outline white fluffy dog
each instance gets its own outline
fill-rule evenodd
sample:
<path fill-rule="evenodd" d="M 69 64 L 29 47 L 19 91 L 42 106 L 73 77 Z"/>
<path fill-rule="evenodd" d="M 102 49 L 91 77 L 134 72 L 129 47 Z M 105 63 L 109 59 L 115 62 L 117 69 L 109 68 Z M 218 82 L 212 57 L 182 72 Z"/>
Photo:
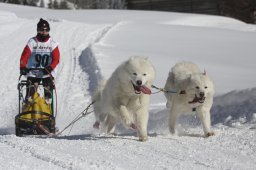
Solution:
<path fill-rule="evenodd" d="M 175 65 L 171 70 L 165 85 L 165 89 L 166 91 L 165 96 L 167 100 L 167 106 L 170 110 L 169 115 L 169 129 L 171 133 L 175 134 L 176 132 L 175 128 L 176 120 L 180 114 L 186 113 L 190 113 L 195 111 L 198 115 L 201 121 L 203 128 L 205 136 L 210 136 L 214 135 L 213 131 L 211 130 L 210 111 L 213 103 L 214 87 L 213 81 L 211 79 L 206 73 L 207 72 L 202 73 L 198 67 L 198 66 L 193 63 L 189 62 L 180 62 Z M 174 91 L 175 89 L 176 93 L 172 93 L 169 91 Z"/>
<path fill-rule="evenodd" d="M 103 122 L 103 126 L 107 133 L 114 133 L 116 124 L 121 121 L 125 126 L 130 128 L 137 129 L 138 135 L 140 141 L 147 141 L 147 127 L 149 114 L 148 112 L 148 108 L 151 91 L 150 88 L 154 80 L 155 76 L 155 70 L 153 66 L 150 61 L 146 58 L 138 57 L 133 57 L 123 63 L 116 69 L 108 80 L 100 85 L 96 91 L 94 98 L 95 101 L 94 106 L 94 111 L 96 119 L 94 126 L 95 128 L 99 128 L 100 122 Z"/>

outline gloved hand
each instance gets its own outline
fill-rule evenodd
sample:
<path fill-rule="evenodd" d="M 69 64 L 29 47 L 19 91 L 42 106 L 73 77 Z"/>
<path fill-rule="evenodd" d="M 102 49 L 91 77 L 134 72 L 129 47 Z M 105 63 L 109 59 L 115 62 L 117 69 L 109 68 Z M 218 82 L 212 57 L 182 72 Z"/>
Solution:
<path fill-rule="evenodd" d="M 52 70 L 53 70 L 51 66 L 46 66 L 48 67 L 45 67 L 43 71 L 44 75 L 46 75 L 50 74 Z"/>
<path fill-rule="evenodd" d="M 25 68 L 20 68 L 20 74 L 23 75 L 27 75 L 28 71 L 29 72 L 27 68 L 23 67 Z"/>

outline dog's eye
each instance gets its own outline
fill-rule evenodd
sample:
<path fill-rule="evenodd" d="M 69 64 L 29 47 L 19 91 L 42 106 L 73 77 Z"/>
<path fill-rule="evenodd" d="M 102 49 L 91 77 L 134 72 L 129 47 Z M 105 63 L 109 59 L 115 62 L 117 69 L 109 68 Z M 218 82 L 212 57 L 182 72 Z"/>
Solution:
<path fill-rule="evenodd" d="M 144 73 L 143 76 L 146 76 L 148 74 Z"/>
<path fill-rule="evenodd" d="M 205 90 L 206 89 L 209 87 L 205 86 Z"/>
<path fill-rule="evenodd" d="M 137 76 L 137 73 L 133 73 L 133 75 Z"/>
<path fill-rule="evenodd" d="M 199 86 L 196 86 L 196 89 L 199 89 Z"/>

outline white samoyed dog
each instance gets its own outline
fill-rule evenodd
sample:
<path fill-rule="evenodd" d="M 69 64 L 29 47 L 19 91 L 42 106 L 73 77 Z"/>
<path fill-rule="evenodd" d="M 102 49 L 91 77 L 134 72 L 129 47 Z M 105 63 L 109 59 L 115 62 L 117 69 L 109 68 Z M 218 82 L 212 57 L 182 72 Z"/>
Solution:
<path fill-rule="evenodd" d="M 176 124 L 176 120 L 179 116 L 181 114 L 195 112 L 197 113 L 201 121 L 203 128 L 205 136 L 211 136 L 215 134 L 211 129 L 210 110 L 212 106 L 213 102 L 214 89 L 214 85 L 212 80 L 206 72 L 202 73 L 196 64 L 189 62 L 180 62 L 173 67 L 169 73 L 164 89 L 166 90 L 165 95 L 167 102 L 166 106 L 170 109 L 169 116 L 169 129 L 171 133 L 176 134 L 175 126 Z M 176 90 L 176 93 L 172 92 Z"/>
<path fill-rule="evenodd" d="M 126 61 L 119 66 L 113 73 L 109 79 L 101 84 L 96 91 L 93 100 L 95 101 L 94 106 L 94 111 L 96 120 L 93 126 L 98 129 L 101 121 L 103 123 L 103 127 L 106 133 L 114 133 L 116 124 L 120 122 L 126 127 L 138 130 L 137 131 L 138 135 L 140 141 L 146 141 L 148 136 L 147 135 L 147 129 L 149 113 L 148 114 L 148 109 L 151 91 L 150 89 L 153 82 L 155 78 L 155 69 L 151 63 L 147 58 L 139 57 L 132 57 L 127 61 Z"/>

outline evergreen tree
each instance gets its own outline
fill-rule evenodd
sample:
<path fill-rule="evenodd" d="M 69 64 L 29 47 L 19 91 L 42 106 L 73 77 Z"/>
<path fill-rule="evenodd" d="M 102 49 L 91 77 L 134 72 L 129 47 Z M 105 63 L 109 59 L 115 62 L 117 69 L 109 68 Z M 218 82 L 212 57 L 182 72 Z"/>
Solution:
<path fill-rule="evenodd" d="M 23 5 L 28 5 L 28 4 L 27 0 L 23 0 Z"/>
<path fill-rule="evenodd" d="M 41 0 L 40 3 L 40 7 L 44 8 L 45 6 L 44 0 Z"/>
<path fill-rule="evenodd" d="M 97 8 L 102 9 L 125 9 L 126 7 L 126 0 L 96 0 L 96 4 Z"/>
<path fill-rule="evenodd" d="M 33 6 L 37 6 L 37 2 L 38 4 L 39 0 L 30 0 L 28 3 L 28 5 Z"/>
<path fill-rule="evenodd" d="M 73 0 L 74 6 L 77 10 L 78 7 L 78 0 Z"/>
<path fill-rule="evenodd" d="M 21 4 L 19 0 L 11 0 L 7 1 L 8 3 L 17 4 Z"/>
<path fill-rule="evenodd" d="M 54 0 L 53 5 L 54 10 L 55 9 L 58 9 L 59 8 L 59 4 L 58 4 L 57 0 Z"/>
<path fill-rule="evenodd" d="M 68 4 L 66 0 L 64 0 L 60 2 L 59 9 L 68 9 Z"/>
<path fill-rule="evenodd" d="M 53 7 L 53 3 L 52 0 L 49 0 L 48 7 L 50 9 L 54 8 Z"/>

